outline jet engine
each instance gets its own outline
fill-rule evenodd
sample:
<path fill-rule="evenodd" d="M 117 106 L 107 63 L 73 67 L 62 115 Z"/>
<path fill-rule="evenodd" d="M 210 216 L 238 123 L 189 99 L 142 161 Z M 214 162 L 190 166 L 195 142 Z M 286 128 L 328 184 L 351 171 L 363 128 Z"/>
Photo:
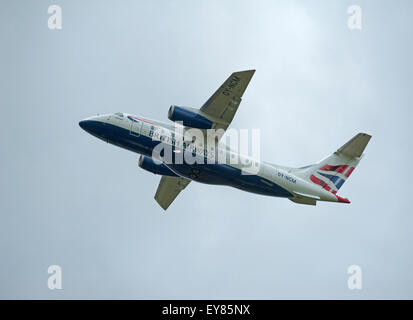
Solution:
<path fill-rule="evenodd" d="M 169 169 L 164 163 L 156 164 L 152 158 L 147 156 L 141 155 L 139 159 L 139 164 L 137 165 L 143 169 L 152 173 L 167 176 L 177 176 L 174 172 Z"/>
<path fill-rule="evenodd" d="M 186 107 L 176 106 L 171 106 L 168 112 L 168 118 L 173 121 L 181 121 L 185 127 L 186 126 L 201 129 L 211 129 L 213 124 L 209 119 L 202 115 L 198 109 Z"/>

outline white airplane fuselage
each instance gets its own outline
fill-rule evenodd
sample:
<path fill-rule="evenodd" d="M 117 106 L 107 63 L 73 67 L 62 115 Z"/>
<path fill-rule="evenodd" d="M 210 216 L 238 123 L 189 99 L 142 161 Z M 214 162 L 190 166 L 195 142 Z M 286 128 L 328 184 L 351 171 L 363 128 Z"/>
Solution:
<path fill-rule="evenodd" d="M 140 167 L 156 174 L 181 177 L 202 183 L 231 186 L 246 191 L 258 194 L 293 199 L 301 196 L 310 197 L 319 201 L 348 202 L 348 201 L 323 188 L 309 180 L 294 174 L 294 169 L 280 166 L 260 161 L 254 161 L 238 153 L 231 151 L 223 144 L 217 144 L 215 154 L 211 156 L 214 161 L 208 161 L 209 154 L 202 145 L 197 145 L 195 150 L 187 145 L 177 142 L 175 126 L 157 121 L 143 118 L 124 113 L 116 113 L 87 118 L 78 123 L 84 130 L 102 140 L 125 149 L 141 154 Z M 156 164 L 152 158 L 154 148 L 161 143 L 171 147 L 173 151 L 172 157 L 183 156 L 188 152 L 195 156 L 198 161 L 191 164 L 184 161 L 180 163 L 175 162 Z M 226 157 L 224 162 L 217 161 L 216 154 L 226 151 Z M 231 164 L 231 157 L 239 160 Z M 247 175 L 249 167 L 254 173 Z M 154 137 L 155 132 L 161 133 Z M 183 130 L 189 129 L 183 126 Z"/>

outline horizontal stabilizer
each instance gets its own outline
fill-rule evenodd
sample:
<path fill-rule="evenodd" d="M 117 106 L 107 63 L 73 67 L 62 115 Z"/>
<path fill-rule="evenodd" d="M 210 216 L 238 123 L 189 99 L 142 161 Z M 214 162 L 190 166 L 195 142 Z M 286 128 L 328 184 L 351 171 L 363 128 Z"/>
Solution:
<path fill-rule="evenodd" d="M 288 198 L 292 201 L 296 203 L 303 204 L 312 205 L 316 205 L 316 201 L 321 199 L 318 196 L 314 195 L 309 195 L 304 193 L 298 192 L 293 192 L 295 196 L 292 198 Z"/>
<path fill-rule="evenodd" d="M 317 200 L 313 199 L 314 198 L 300 197 L 296 197 L 294 198 L 290 198 L 288 199 L 296 203 L 300 204 L 313 205 L 315 206 Z"/>

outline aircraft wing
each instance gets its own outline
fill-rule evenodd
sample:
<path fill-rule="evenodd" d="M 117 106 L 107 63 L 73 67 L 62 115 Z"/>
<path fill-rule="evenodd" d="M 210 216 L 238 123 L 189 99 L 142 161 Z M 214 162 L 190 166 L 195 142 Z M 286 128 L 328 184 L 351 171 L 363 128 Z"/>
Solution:
<path fill-rule="evenodd" d="M 154 198 L 165 211 L 175 199 L 182 190 L 186 188 L 186 187 L 191 181 L 191 180 L 180 177 L 163 176 L 160 181 Z"/>
<path fill-rule="evenodd" d="M 218 120 L 219 121 L 214 122 L 213 129 L 222 129 L 226 130 L 232 121 L 240 103 L 241 103 L 241 98 L 245 91 L 255 71 L 256 70 L 249 70 L 232 73 L 231 75 L 218 89 L 205 103 L 201 108 L 200 111 Z"/>
<path fill-rule="evenodd" d="M 256 70 L 248 70 L 232 73 L 230 76 L 203 105 L 200 110 L 203 113 L 213 119 L 213 128 L 226 130 L 232 121 L 240 103 L 241 103 L 241 98 L 245 91 L 255 71 Z M 189 184 L 191 180 L 180 177 L 163 176 L 160 181 L 158 188 L 155 195 L 155 199 L 162 208 L 166 210 L 182 190 Z M 218 136 L 221 138 L 222 134 Z"/>

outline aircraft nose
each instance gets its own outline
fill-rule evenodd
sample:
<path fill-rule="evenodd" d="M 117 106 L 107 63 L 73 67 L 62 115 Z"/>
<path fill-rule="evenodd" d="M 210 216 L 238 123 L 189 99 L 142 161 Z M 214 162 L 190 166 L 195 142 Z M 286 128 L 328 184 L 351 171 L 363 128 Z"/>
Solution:
<path fill-rule="evenodd" d="M 86 131 L 87 131 L 88 121 L 89 120 L 83 120 L 79 122 L 79 126 Z"/>
<path fill-rule="evenodd" d="M 96 121 L 88 120 L 83 120 L 79 122 L 79 125 L 82 129 L 91 134 L 98 133 L 99 129 L 98 123 L 94 122 Z"/>
<path fill-rule="evenodd" d="M 100 119 L 92 118 L 90 119 L 85 119 L 79 122 L 79 126 L 88 133 L 98 138 L 102 139 L 106 141 L 108 133 L 104 122 L 103 123 Z"/>
<path fill-rule="evenodd" d="M 98 135 L 101 133 L 102 129 L 101 127 L 102 123 L 98 121 L 88 120 L 86 119 L 79 122 L 79 126 L 84 130 L 89 133 L 94 135 Z"/>

